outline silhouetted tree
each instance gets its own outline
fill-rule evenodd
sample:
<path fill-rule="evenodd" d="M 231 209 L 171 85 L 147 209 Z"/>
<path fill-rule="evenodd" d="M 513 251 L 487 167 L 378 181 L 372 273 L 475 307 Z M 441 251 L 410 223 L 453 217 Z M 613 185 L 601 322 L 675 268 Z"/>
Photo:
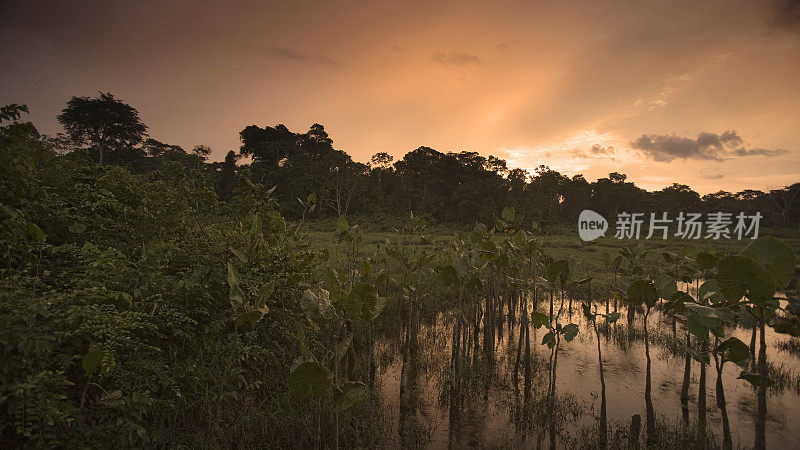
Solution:
<path fill-rule="evenodd" d="M 653 208 L 658 212 L 666 212 L 672 217 L 676 216 L 679 212 L 697 212 L 701 210 L 701 199 L 699 194 L 686 185 L 674 183 L 672 185 L 652 194 L 654 202 Z"/>
<path fill-rule="evenodd" d="M 217 180 L 217 190 L 219 199 L 225 201 L 230 201 L 238 183 L 238 178 L 236 162 L 238 158 L 237 154 L 231 149 L 226 155 L 224 162 L 221 163 L 219 173 Z"/>
<path fill-rule="evenodd" d="M 197 169 L 199 170 L 202 164 L 205 162 L 212 152 L 211 146 L 203 145 L 196 145 L 192 150 L 192 155 L 194 155 L 197 161 Z"/>
<path fill-rule="evenodd" d="M 16 121 L 20 118 L 22 113 L 29 113 L 27 105 L 8 104 L 0 107 L 0 124 L 4 121 Z"/>
<path fill-rule="evenodd" d="M 72 140 L 79 145 L 89 145 L 98 152 L 98 161 L 102 166 L 105 152 L 125 148 L 131 148 L 141 143 L 146 134 L 147 128 L 141 121 L 137 110 L 131 106 L 117 99 L 110 93 L 101 93 L 98 98 L 74 97 L 68 101 L 67 106 L 57 118 Z"/>
<path fill-rule="evenodd" d="M 387 153 L 383 152 L 379 152 L 372 156 L 370 160 L 371 165 L 376 168 L 384 169 L 388 169 L 392 165 L 393 157 Z"/>

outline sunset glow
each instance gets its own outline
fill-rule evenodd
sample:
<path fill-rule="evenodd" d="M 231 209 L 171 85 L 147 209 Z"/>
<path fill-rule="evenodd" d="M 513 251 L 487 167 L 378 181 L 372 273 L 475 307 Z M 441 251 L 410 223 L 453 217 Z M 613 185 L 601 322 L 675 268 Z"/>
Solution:
<path fill-rule="evenodd" d="M 236 5 L 199 1 L 189 10 L 179 2 L 96 2 L 40 4 L 4 1 L 0 20 L 4 68 L 0 76 L 0 103 L 27 103 L 40 130 L 51 135 L 62 131 L 54 118 L 69 97 L 110 91 L 139 109 L 154 138 L 189 148 L 200 143 L 212 146 L 214 160 L 239 147 L 238 133 L 244 126 L 286 124 L 291 130 L 304 131 L 314 122 L 324 124 L 336 146 L 364 163 L 378 151 L 398 157 L 422 145 L 445 151 L 469 150 L 506 158 L 511 166 L 531 169 L 544 164 L 570 175 L 583 173 L 589 181 L 618 170 L 646 189 L 658 189 L 673 181 L 687 184 L 702 194 L 722 189 L 767 188 L 790 184 L 800 176 L 800 34 L 797 13 L 779 16 L 770 2 L 729 1 L 597 2 L 499 2 L 490 7 L 482 2 L 246 2 Z M 714 157 L 668 145 L 685 145 L 702 133 L 721 134 L 734 130 L 742 140 L 735 147 L 769 151 Z M 643 135 L 673 137 L 652 153 L 644 153 L 632 143 Z M 593 145 L 613 150 L 593 154 Z"/>

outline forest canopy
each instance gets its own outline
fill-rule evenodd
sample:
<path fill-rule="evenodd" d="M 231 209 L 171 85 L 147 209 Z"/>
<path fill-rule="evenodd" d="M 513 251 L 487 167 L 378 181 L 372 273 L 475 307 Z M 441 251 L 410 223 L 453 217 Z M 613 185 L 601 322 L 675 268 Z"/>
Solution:
<path fill-rule="evenodd" d="M 357 162 L 345 151 L 337 149 L 323 125 L 314 123 L 306 132 L 291 131 L 285 125 L 247 126 L 239 134 L 241 145 L 238 151 L 230 150 L 222 162 L 207 162 L 211 149 L 200 144 L 189 151 L 146 136 L 147 127 L 140 119 L 137 110 L 108 93 L 101 93 L 98 98 L 73 97 L 59 117 L 67 133 L 66 137 L 48 139 L 59 154 L 83 148 L 96 162 L 123 166 L 133 173 L 147 173 L 170 161 L 178 162 L 187 168 L 196 169 L 220 200 L 230 201 L 238 179 L 246 176 L 253 182 L 275 187 L 280 211 L 293 221 L 300 218 L 304 209 L 299 199 L 305 199 L 313 192 L 318 198 L 319 207 L 312 213 L 312 218 L 346 215 L 383 215 L 403 217 L 413 213 L 440 223 L 489 223 L 503 205 L 514 204 L 528 221 L 546 227 L 561 224 L 574 224 L 580 211 L 590 208 L 609 218 L 623 211 L 650 212 L 728 212 L 763 213 L 765 225 L 789 227 L 800 223 L 800 183 L 765 191 L 747 189 L 740 192 L 721 191 L 701 196 L 689 186 L 676 183 L 654 192 L 646 191 L 627 179 L 625 174 L 614 172 L 591 183 L 579 174 L 570 177 L 542 164 L 531 173 L 522 168 L 509 168 L 505 160 L 468 151 L 444 152 L 423 146 L 410 151 L 396 161 L 387 153 L 377 153 L 366 163 Z"/>

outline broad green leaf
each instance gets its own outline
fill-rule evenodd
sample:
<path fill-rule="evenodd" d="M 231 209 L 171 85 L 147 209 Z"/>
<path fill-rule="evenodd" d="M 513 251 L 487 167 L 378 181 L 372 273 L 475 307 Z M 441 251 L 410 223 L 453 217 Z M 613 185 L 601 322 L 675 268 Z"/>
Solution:
<path fill-rule="evenodd" d="M 555 345 L 555 335 L 554 333 L 551 329 L 543 338 L 541 344 L 547 344 L 548 348 L 553 348 Z"/>
<path fill-rule="evenodd" d="M 355 285 L 346 297 L 342 300 L 341 305 L 352 320 L 358 321 L 371 318 L 375 310 L 378 300 L 378 294 L 375 286 L 364 282 L 360 282 Z"/>
<path fill-rule="evenodd" d="M 513 207 L 511 206 L 506 206 L 502 211 L 502 215 L 501 213 L 502 218 L 505 222 L 512 223 L 515 221 L 516 215 Z"/>
<path fill-rule="evenodd" d="M 719 354 L 723 354 L 726 360 L 737 363 L 749 358 L 749 347 L 739 339 L 734 337 L 730 337 L 718 345 L 714 351 Z"/>
<path fill-rule="evenodd" d="M 704 316 L 697 314 L 689 314 L 686 323 L 687 328 L 690 333 L 699 339 L 704 341 L 708 340 L 708 334 L 709 330 L 705 323 Z"/>
<path fill-rule="evenodd" d="M 704 269 L 711 269 L 715 266 L 716 262 L 716 257 L 708 252 L 699 252 L 695 258 L 695 261 L 698 266 Z"/>
<path fill-rule="evenodd" d="M 705 302 L 710 303 L 716 305 L 722 303 L 724 300 L 724 296 L 720 293 L 718 284 L 715 279 L 709 279 L 700 285 L 698 292 L 698 300 L 705 303 Z"/>
<path fill-rule="evenodd" d="M 531 321 L 533 328 L 537 329 L 543 326 L 550 328 L 550 321 L 549 316 L 538 311 L 533 311 L 531 314 Z"/>
<path fill-rule="evenodd" d="M 82 359 L 82 364 L 87 376 L 91 375 L 95 372 L 102 362 L 104 357 L 105 353 L 101 348 L 92 345 Z"/>
<path fill-rule="evenodd" d="M 231 252 L 240 262 L 245 263 L 247 260 L 246 256 L 240 251 L 232 247 L 228 247 Z"/>
<path fill-rule="evenodd" d="M 685 244 L 680 250 L 678 254 L 680 258 L 695 259 L 698 254 L 701 250 L 696 245 L 690 244 Z"/>
<path fill-rule="evenodd" d="M 228 282 L 229 286 L 239 285 L 239 276 L 238 271 L 232 263 L 228 262 L 227 266 Z"/>
<path fill-rule="evenodd" d="M 579 331 L 579 325 L 571 323 L 564 326 L 561 331 L 566 341 L 569 342 L 574 339 L 577 335 Z"/>
<path fill-rule="evenodd" d="M 667 275 L 660 275 L 655 281 L 655 287 L 658 293 L 658 296 L 666 300 L 670 299 L 677 291 L 677 286 L 676 282 L 674 278 Z"/>
<path fill-rule="evenodd" d="M 336 360 L 339 361 L 344 357 L 347 351 L 350 347 L 353 339 L 353 335 L 352 333 L 348 335 L 337 345 L 335 355 L 336 353 Z"/>
<path fill-rule="evenodd" d="M 687 292 L 683 291 L 677 291 L 669 300 L 666 305 L 666 310 L 679 311 L 683 309 L 685 304 L 693 301 L 694 300 Z"/>
<path fill-rule="evenodd" d="M 337 316 L 335 309 L 331 303 L 328 290 L 319 289 L 310 289 L 306 290 L 300 300 L 301 308 L 307 317 L 312 320 L 329 320 Z"/>
<path fill-rule="evenodd" d="M 275 281 L 273 280 L 263 285 L 258 294 L 256 301 L 256 306 L 259 308 L 263 307 L 274 291 L 275 285 Z"/>
<path fill-rule="evenodd" d="M 707 340 L 709 330 L 716 336 L 720 338 L 724 337 L 723 318 L 727 321 L 732 321 L 729 311 L 704 306 L 693 303 L 687 303 L 686 307 L 690 310 L 686 324 L 689 331 L 701 340 Z"/>
<path fill-rule="evenodd" d="M 348 222 L 345 216 L 342 215 L 337 218 L 337 229 L 340 233 L 341 232 L 347 231 L 350 227 Z"/>
<path fill-rule="evenodd" d="M 651 281 L 639 279 L 634 281 L 628 286 L 627 293 L 628 301 L 637 306 L 640 305 L 645 304 L 651 307 L 654 306 L 657 299 L 658 294 L 655 287 Z"/>
<path fill-rule="evenodd" d="M 778 287 L 785 287 L 791 279 L 791 275 L 795 268 L 795 255 L 789 246 L 772 236 L 764 236 L 755 240 L 747 247 L 740 252 L 740 255 L 748 257 L 759 263 L 772 277 Z"/>
<path fill-rule="evenodd" d="M 332 373 L 320 363 L 314 361 L 310 361 L 299 365 L 291 372 L 287 380 L 287 384 L 290 391 L 296 398 L 300 399 L 304 398 L 310 394 L 318 398 L 323 397 L 330 389 L 332 385 Z"/>
<path fill-rule="evenodd" d="M 546 270 L 546 276 L 548 281 L 552 284 L 559 282 L 565 282 L 569 275 L 569 265 L 568 261 L 564 260 L 559 260 L 557 261 L 553 261 L 547 265 Z"/>
<path fill-rule="evenodd" d="M 703 316 L 717 318 L 729 324 L 734 324 L 733 313 L 728 308 L 720 307 L 714 307 L 692 303 L 687 303 L 686 307 L 692 311 L 692 312 Z"/>
<path fill-rule="evenodd" d="M 748 257 L 739 255 L 724 257 L 718 262 L 716 275 L 715 279 L 722 295 L 730 302 L 735 303 L 740 301 L 746 295 L 750 300 L 762 303 L 772 298 L 776 289 L 775 283 L 767 271 L 763 269 L 759 263 Z"/>
<path fill-rule="evenodd" d="M 362 264 L 362 275 L 366 277 L 370 277 L 372 276 L 374 271 L 374 267 L 370 258 L 368 257 L 366 258 L 365 258 Z"/>
<path fill-rule="evenodd" d="M 28 233 L 35 237 L 39 243 L 43 243 L 45 240 L 45 235 L 41 229 L 37 225 L 32 222 L 28 221 L 26 225 Z"/>
<path fill-rule="evenodd" d="M 278 211 L 272 210 L 267 212 L 267 217 L 269 224 L 270 229 L 273 233 L 282 234 L 286 231 L 286 224 L 285 220 L 281 214 Z"/>

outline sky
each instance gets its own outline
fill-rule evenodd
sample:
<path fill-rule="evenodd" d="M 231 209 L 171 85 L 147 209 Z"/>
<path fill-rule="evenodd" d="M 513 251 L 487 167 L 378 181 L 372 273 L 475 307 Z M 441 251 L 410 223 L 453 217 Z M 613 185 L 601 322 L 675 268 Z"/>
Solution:
<path fill-rule="evenodd" d="M 542 163 L 567 175 L 583 174 L 590 181 L 616 170 L 650 191 L 676 183 L 687 184 L 700 193 L 774 188 L 800 181 L 800 1 L 683 0 L 603 1 L 345 1 L 118 1 L 46 2 L 0 0 L 0 104 L 26 103 L 40 132 L 52 135 L 63 131 L 55 118 L 71 96 L 94 96 L 107 91 L 138 109 L 153 138 L 189 149 L 198 144 L 211 145 L 215 161 L 240 145 L 238 134 L 246 125 L 271 126 L 281 123 L 296 132 L 305 132 L 314 123 L 323 124 L 337 147 L 363 162 L 379 151 L 398 158 L 422 145 L 445 152 L 466 150 L 505 158 L 511 166 L 532 170 Z"/>

